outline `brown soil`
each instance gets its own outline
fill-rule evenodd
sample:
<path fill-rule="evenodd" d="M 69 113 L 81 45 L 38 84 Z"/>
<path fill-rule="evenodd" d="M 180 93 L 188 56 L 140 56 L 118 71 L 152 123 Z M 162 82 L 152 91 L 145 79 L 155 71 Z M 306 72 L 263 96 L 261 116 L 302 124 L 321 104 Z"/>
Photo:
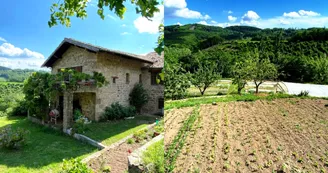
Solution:
<path fill-rule="evenodd" d="M 165 112 L 164 121 L 165 136 L 164 143 L 166 147 L 168 145 L 166 144 L 170 144 L 174 138 L 176 136 L 184 121 L 192 112 L 193 110 L 193 108 L 184 108 L 182 109 L 175 109 L 168 111 Z"/>
<path fill-rule="evenodd" d="M 102 164 L 106 166 L 110 166 L 111 168 L 111 172 L 114 173 L 123 173 L 123 172 L 128 170 L 128 155 L 130 155 L 129 150 L 132 152 L 138 148 L 142 146 L 143 145 L 139 143 L 131 144 L 123 143 L 117 147 L 110 149 L 102 154 L 101 156 L 89 161 L 88 166 L 93 169 L 93 171 L 102 173 Z"/>
<path fill-rule="evenodd" d="M 238 102 L 224 103 L 220 103 L 216 106 L 210 105 L 202 105 L 200 111 L 200 115 L 194 124 L 192 131 L 187 138 L 184 146 L 176 162 L 175 172 L 271 172 L 275 171 L 292 172 L 313 172 L 328 171 L 328 107 L 324 107 L 328 102 L 327 100 L 294 99 L 280 99 L 274 101 Z M 179 128 L 174 126 L 170 126 L 171 128 L 165 129 L 165 141 L 169 133 L 172 140 L 172 134 L 176 134 Z M 174 115 L 179 117 L 167 117 L 169 118 L 184 119 L 187 115 L 183 115 L 179 112 L 186 113 L 186 109 L 174 110 Z"/>

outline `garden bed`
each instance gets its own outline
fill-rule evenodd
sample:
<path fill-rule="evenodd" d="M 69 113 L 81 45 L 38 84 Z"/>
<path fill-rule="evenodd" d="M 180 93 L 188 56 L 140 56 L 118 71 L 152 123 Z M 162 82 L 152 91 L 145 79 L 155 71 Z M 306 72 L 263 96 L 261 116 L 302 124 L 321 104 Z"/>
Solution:
<path fill-rule="evenodd" d="M 149 127 L 151 128 L 145 128 L 135 132 L 131 138 L 125 140 L 120 142 L 117 144 L 112 144 L 116 146 L 112 147 L 110 146 L 101 151 L 100 154 L 93 158 L 88 160 L 87 164 L 91 168 L 96 172 L 100 172 L 109 167 L 111 170 L 111 172 L 120 172 L 127 171 L 128 169 L 128 156 L 134 151 L 149 141 L 154 137 L 164 131 L 163 124 L 162 120 L 159 125 L 151 126 Z"/>
<path fill-rule="evenodd" d="M 216 105 L 199 105 L 193 108 L 195 113 L 190 113 L 190 108 L 172 109 L 166 115 L 166 122 L 170 122 L 178 116 L 181 116 L 180 124 L 175 127 L 168 125 L 166 129 L 165 144 L 167 153 L 172 153 L 166 159 L 171 161 L 166 164 L 168 170 L 175 172 L 255 172 L 328 172 L 328 120 L 327 116 L 328 110 L 326 106 L 328 101 L 321 99 L 311 99 L 285 98 L 287 99 L 263 100 L 259 100 L 252 102 L 239 102 L 219 103 Z M 166 141 L 167 136 L 171 139 L 174 135 L 174 140 Z M 181 128 L 185 126 L 189 128 Z M 174 152 L 180 150 L 182 152 Z"/>

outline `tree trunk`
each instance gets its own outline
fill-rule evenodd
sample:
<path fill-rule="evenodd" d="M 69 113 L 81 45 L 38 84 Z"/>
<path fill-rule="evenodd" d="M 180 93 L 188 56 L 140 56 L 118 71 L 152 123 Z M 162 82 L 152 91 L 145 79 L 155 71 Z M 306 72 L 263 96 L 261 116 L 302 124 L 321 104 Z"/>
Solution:
<path fill-rule="evenodd" d="M 238 86 L 238 94 L 241 95 L 241 92 L 242 88 L 239 88 Z"/>
<path fill-rule="evenodd" d="M 257 84 L 256 86 L 256 94 L 258 94 L 258 90 L 259 86 Z"/>

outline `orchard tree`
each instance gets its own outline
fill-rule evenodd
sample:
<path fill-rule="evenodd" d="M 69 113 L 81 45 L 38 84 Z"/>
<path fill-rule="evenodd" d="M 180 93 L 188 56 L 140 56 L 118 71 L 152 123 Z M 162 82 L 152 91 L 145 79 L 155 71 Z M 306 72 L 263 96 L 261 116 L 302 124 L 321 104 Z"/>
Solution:
<path fill-rule="evenodd" d="M 177 65 L 173 65 L 165 63 L 164 74 L 165 72 L 165 78 L 164 82 L 165 86 L 165 90 L 164 92 L 165 98 L 169 98 L 173 100 L 181 99 L 185 97 L 187 93 L 187 89 L 190 87 L 190 83 L 188 79 L 189 79 L 188 75 L 189 75 L 181 66 Z"/>
<path fill-rule="evenodd" d="M 246 61 L 241 61 L 236 63 L 232 68 L 232 73 L 233 77 L 232 84 L 238 85 L 237 86 L 238 94 L 241 94 L 241 90 L 244 88 L 247 83 L 247 80 L 251 80 L 250 75 L 252 71 L 252 65 L 251 67 L 252 62 L 248 59 L 244 60 Z"/>
<path fill-rule="evenodd" d="M 214 63 L 210 64 L 204 64 L 200 63 L 197 70 L 193 73 L 191 74 L 190 79 L 191 83 L 198 88 L 202 96 L 205 92 L 208 87 L 217 80 L 221 78 L 221 76 L 217 71 L 216 66 Z"/>
<path fill-rule="evenodd" d="M 277 78 L 278 73 L 275 64 L 271 63 L 269 59 L 268 58 L 260 59 L 257 52 L 256 54 L 255 52 L 255 56 L 252 57 L 250 63 L 250 70 L 249 68 L 250 75 L 249 73 L 250 78 L 254 81 L 256 89 L 256 93 L 258 93 L 259 86 L 266 80 L 273 80 Z"/>

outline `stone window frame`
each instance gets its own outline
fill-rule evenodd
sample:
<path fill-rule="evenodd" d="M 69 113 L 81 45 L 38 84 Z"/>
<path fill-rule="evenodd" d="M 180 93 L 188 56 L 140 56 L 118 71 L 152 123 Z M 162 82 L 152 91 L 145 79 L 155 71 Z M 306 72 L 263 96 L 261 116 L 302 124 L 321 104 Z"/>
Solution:
<path fill-rule="evenodd" d="M 150 78 L 151 84 L 152 85 L 163 85 L 163 81 L 162 81 L 159 83 L 157 83 L 156 78 L 159 77 L 160 71 L 150 71 L 151 75 L 151 80 Z"/>
<path fill-rule="evenodd" d="M 118 79 L 118 77 L 116 76 L 112 76 L 112 83 L 115 84 L 116 84 L 116 79 Z"/>

